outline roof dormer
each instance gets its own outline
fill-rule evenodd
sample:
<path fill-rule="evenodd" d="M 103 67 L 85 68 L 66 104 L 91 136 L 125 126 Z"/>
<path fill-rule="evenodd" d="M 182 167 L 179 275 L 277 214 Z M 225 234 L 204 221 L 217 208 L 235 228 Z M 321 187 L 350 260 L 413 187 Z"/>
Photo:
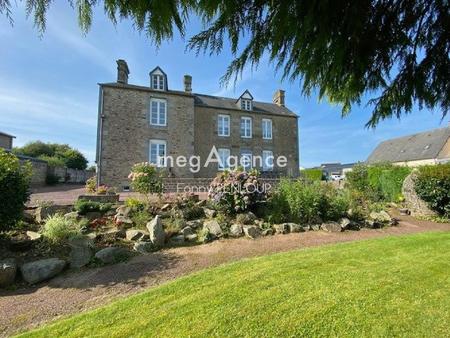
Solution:
<path fill-rule="evenodd" d="M 236 103 L 240 109 L 249 111 L 253 110 L 253 105 L 252 100 L 253 102 L 253 97 L 248 90 L 245 90 L 244 92 L 239 98 Z"/>
<path fill-rule="evenodd" d="M 150 88 L 154 90 L 157 90 L 166 91 L 168 87 L 167 82 L 167 76 L 163 70 L 158 66 L 149 73 L 150 77 Z"/>

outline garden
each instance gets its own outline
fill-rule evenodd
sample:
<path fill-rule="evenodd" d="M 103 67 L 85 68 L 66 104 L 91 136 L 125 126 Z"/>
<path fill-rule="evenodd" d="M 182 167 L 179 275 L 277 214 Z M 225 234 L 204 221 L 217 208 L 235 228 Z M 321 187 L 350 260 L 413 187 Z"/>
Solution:
<path fill-rule="evenodd" d="M 199 200 L 197 195 L 183 194 L 168 198 L 163 192 L 162 174 L 158 168 L 146 162 L 133 165 L 129 177 L 132 189 L 140 196 L 126 199 L 124 203 L 119 203 L 118 195 L 111 189 L 105 186 L 97 186 L 94 178 L 86 182 L 86 192 L 72 206 L 60 206 L 44 200 L 32 207 L 26 207 L 30 169 L 27 165 L 21 166 L 14 155 L 0 150 L 0 197 L 3 202 L 0 206 L 0 255 L 1 259 L 0 286 L 6 288 L 21 288 L 48 280 L 68 269 L 75 271 L 125 261 L 136 255 L 146 254 L 170 247 L 199 245 L 221 239 L 244 237 L 250 240 L 258 237 L 315 231 L 334 232 L 357 231 L 363 228 L 381 228 L 397 225 L 397 220 L 389 215 L 389 208 L 396 208 L 405 213 L 409 212 L 403 193 L 405 178 L 411 177 L 411 169 L 384 164 L 373 166 L 357 165 L 349 175 L 345 187 L 337 187 L 333 184 L 306 177 L 295 179 L 282 178 L 274 191 L 263 191 L 260 175 L 256 170 L 246 171 L 239 169 L 219 173 L 211 182 L 207 199 Z M 435 219 L 445 221 L 450 215 L 450 164 L 430 167 L 424 167 L 413 172 L 414 192 L 418 197 L 433 213 Z"/>

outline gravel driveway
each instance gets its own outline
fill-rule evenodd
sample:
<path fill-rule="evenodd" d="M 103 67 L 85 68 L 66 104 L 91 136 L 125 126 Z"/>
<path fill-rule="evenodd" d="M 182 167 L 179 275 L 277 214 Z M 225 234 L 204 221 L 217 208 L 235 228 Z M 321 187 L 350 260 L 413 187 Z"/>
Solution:
<path fill-rule="evenodd" d="M 424 221 L 419 221 L 407 216 L 401 216 L 400 226 L 374 230 L 364 229 L 360 231 L 351 231 L 340 233 L 312 232 L 272 236 L 251 240 L 243 238 L 217 241 L 204 245 L 166 249 L 159 252 L 135 257 L 128 262 L 99 268 L 83 270 L 77 273 L 69 272 L 46 283 L 27 289 L 12 291 L 0 291 L 0 336 L 6 336 L 18 331 L 34 327 L 62 316 L 73 314 L 105 304 L 114 299 L 132 294 L 198 270 L 245 258 L 302 248 L 350 241 L 431 231 L 450 231 L 450 224 L 440 224 Z"/>

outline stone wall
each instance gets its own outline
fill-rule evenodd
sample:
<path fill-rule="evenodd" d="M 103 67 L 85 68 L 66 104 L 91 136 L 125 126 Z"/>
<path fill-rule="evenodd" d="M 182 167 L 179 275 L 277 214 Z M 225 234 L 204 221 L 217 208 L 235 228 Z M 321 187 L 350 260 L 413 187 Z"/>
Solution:
<path fill-rule="evenodd" d="M 434 216 L 437 214 L 427 206 L 426 202 L 420 199 L 415 190 L 415 184 L 414 182 L 418 172 L 414 171 L 406 177 L 403 183 L 402 189 L 402 193 L 405 199 L 405 203 L 410 211 L 412 216 Z"/>
<path fill-rule="evenodd" d="M 25 164 L 23 163 L 28 162 L 32 165 L 32 175 L 30 185 L 32 187 L 36 187 L 45 185 L 48 167 L 47 162 L 45 161 L 29 157 L 22 156 L 18 156 L 21 164 Z"/>
<path fill-rule="evenodd" d="M 74 169 L 63 167 L 48 167 L 48 173 L 59 177 L 60 182 L 69 183 L 80 183 L 78 184 L 84 183 L 91 177 L 95 176 L 95 171 Z"/>

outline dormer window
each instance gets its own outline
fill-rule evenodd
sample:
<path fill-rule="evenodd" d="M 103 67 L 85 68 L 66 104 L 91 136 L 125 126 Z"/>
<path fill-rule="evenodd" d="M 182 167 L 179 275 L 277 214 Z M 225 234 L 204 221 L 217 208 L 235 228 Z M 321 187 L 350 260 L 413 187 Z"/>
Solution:
<path fill-rule="evenodd" d="M 159 90 L 164 90 L 164 76 L 162 75 L 152 75 L 152 89 Z"/>
<path fill-rule="evenodd" d="M 241 109 L 249 111 L 252 110 L 252 101 L 250 100 L 245 99 L 241 99 Z"/>
<path fill-rule="evenodd" d="M 236 103 L 239 108 L 243 110 L 249 111 L 253 110 L 253 97 L 247 89 L 239 98 Z"/>
<path fill-rule="evenodd" d="M 150 88 L 154 90 L 163 91 L 167 90 L 167 77 L 160 67 L 156 67 L 155 69 L 150 72 Z"/>

